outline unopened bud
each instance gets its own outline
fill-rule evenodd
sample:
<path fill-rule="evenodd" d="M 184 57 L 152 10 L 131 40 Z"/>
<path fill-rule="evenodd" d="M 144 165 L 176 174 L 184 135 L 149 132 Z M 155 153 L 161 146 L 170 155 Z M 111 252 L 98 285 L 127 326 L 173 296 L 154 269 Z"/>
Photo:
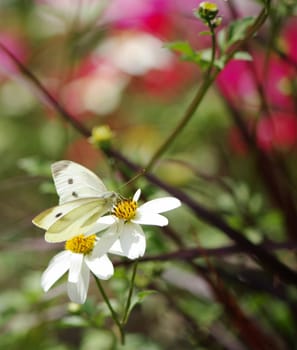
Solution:
<path fill-rule="evenodd" d="M 216 28 L 221 25 L 222 21 L 222 17 L 220 16 L 215 18 L 214 18 L 211 23 L 212 23 L 213 28 Z"/>
<path fill-rule="evenodd" d="M 214 20 L 217 15 L 219 11 L 219 9 L 217 5 L 215 3 L 209 2 L 203 1 L 205 2 L 201 2 L 198 9 L 198 14 L 200 18 L 204 20 L 209 21 Z"/>
<path fill-rule="evenodd" d="M 101 125 L 103 126 L 98 126 L 93 128 L 92 131 L 92 135 L 89 139 L 89 142 L 94 145 L 100 148 L 107 148 L 110 146 L 112 138 L 113 138 L 113 134 L 111 130 L 108 125 Z"/>

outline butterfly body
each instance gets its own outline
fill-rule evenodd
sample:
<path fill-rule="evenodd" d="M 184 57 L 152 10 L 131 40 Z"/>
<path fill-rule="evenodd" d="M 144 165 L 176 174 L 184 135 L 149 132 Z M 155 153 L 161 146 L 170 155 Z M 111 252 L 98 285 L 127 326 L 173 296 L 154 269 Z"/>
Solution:
<path fill-rule="evenodd" d="M 116 193 L 108 191 L 102 181 L 92 172 L 88 169 L 72 161 L 63 160 L 52 164 L 52 174 L 57 192 L 59 196 L 59 205 L 46 210 L 39 214 L 33 219 L 33 223 L 37 226 L 46 230 L 45 236 L 45 240 L 49 242 L 62 242 L 82 233 L 86 233 L 99 218 L 111 209 L 117 198 Z"/>

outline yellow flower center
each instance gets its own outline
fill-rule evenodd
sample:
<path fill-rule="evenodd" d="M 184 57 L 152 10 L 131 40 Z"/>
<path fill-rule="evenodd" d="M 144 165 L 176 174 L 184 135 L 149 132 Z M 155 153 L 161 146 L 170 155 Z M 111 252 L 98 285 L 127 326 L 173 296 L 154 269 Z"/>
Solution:
<path fill-rule="evenodd" d="M 94 247 L 96 239 L 96 235 L 95 234 L 88 236 L 87 237 L 82 234 L 77 236 L 76 236 L 71 239 L 66 241 L 65 245 L 65 249 L 70 251 L 74 253 L 87 254 L 91 253 Z"/>
<path fill-rule="evenodd" d="M 123 200 L 119 202 L 118 202 L 116 206 L 113 208 L 113 212 L 112 212 L 117 218 L 122 219 L 126 221 L 133 219 L 136 213 L 137 207 L 137 202 L 132 200 Z"/>

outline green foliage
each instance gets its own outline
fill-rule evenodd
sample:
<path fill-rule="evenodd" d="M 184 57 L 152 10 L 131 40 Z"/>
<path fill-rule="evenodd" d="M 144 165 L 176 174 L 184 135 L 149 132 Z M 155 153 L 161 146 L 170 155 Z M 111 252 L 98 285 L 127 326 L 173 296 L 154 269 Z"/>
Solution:
<path fill-rule="evenodd" d="M 129 310 L 128 311 L 127 316 L 129 319 L 130 314 L 134 308 L 138 305 L 140 305 L 144 302 L 145 298 L 146 298 L 151 295 L 156 293 L 156 291 L 154 290 L 143 290 L 141 291 L 136 293 L 132 298 Z"/>
<path fill-rule="evenodd" d="M 222 52 L 226 52 L 230 47 L 239 41 L 244 39 L 245 35 L 247 31 L 251 26 L 254 23 L 255 19 L 254 17 L 246 17 L 232 22 L 230 25 L 223 29 L 218 33 L 218 40 L 219 46 L 222 51 Z"/>
<path fill-rule="evenodd" d="M 169 43 L 165 46 L 172 50 L 181 54 L 181 58 L 182 60 L 191 62 L 197 65 L 202 69 L 204 70 L 208 68 L 210 64 L 212 52 L 211 49 L 207 49 L 198 51 L 196 51 L 192 48 L 188 42 L 187 42 L 177 41 L 179 42 L 175 42 Z M 217 68 L 221 69 L 223 68 L 222 63 L 220 60 L 216 60 L 215 59 L 214 64 Z M 203 32 L 204 35 L 209 35 L 205 32 Z"/>
<path fill-rule="evenodd" d="M 223 69 L 226 63 L 227 55 L 230 48 L 235 44 L 244 39 L 248 29 L 253 25 L 255 18 L 253 17 L 247 17 L 236 21 L 234 21 L 228 26 L 218 31 L 218 45 L 220 49 L 220 56 L 214 60 L 213 65 L 217 68 L 221 70 Z M 212 61 L 212 49 L 196 50 L 186 41 L 177 41 L 166 44 L 166 47 L 180 54 L 182 60 L 191 62 L 197 65 L 204 70 L 208 69 Z M 252 56 L 248 52 L 238 51 L 233 55 L 233 59 L 252 61 Z M 203 36 L 211 36 L 213 32 L 207 31 L 198 33 Z"/>

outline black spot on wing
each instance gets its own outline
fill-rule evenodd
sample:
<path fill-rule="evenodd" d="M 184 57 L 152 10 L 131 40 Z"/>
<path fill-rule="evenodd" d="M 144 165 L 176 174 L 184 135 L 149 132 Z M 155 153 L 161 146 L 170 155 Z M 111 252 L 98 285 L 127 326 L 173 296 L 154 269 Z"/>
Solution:
<path fill-rule="evenodd" d="M 52 170 L 54 176 L 57 176 L 63 171 L 70 165 L 70 163 L 69 161 L 65 161 L 64 160 L 56 162 L 51 166 Z"/>
<path fill-rule="evenodd" d="M 77 192 L 72 192 L 72 196 L 76 198 L 78 198 L 78 196 Z"/>
<path fill-rule="evenodd" d="M 59 213 L 58 213 L 54 216 L 57 218 L 61 216 L 62 216 L 63 213 L 61 212 Z"/>
<path fill-rule="evenodd" d="M 74 180 L 71 178 L 70 178 L 67 180 L 68 184 L 73 184 Z"/>

